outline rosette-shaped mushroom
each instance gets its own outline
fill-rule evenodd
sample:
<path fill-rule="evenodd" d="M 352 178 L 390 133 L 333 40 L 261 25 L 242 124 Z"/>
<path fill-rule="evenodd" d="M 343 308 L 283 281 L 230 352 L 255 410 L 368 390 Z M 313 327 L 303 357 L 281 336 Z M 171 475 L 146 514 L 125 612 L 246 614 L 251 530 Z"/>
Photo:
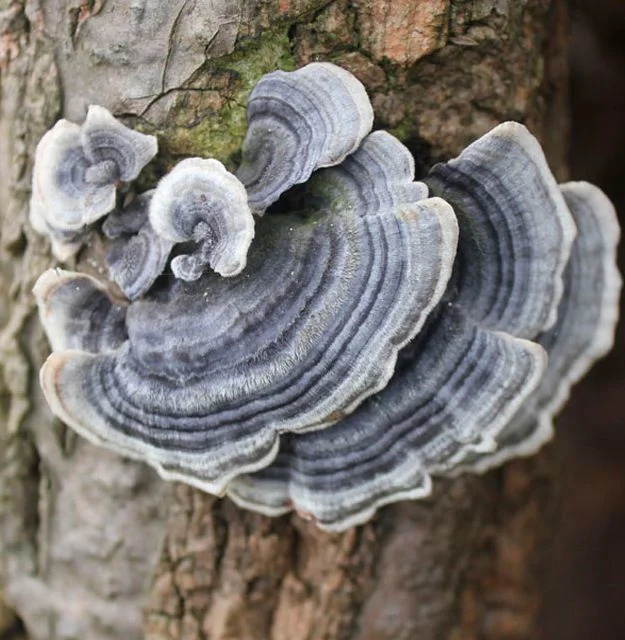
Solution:
<path fill-rule="evenodd" d="M 171 250 L 175 243 L 164 238 L 155 232 L 149 220 L 148 213 L 154 190 L 139 195 L 126 207 L 114 211 L 108 215 L 102 227 L 103 232 L 111 241 L 108 245 L 105 258 L 111 280 L 115 282 L 130 300 L 137 299 L 148 291 L 164 270 Z"/>
<path fill-rule="evenodd" d="M 494 452 L 478 456 L 470 455 L 456 466 L 454 474 L 465 471 L 484 471 L 515 457 L 532 454 L 553 436 L 553 418 L 562 408 L 569 396 L 570 388 L 582 378 L 596 360 L 605 355 L 612 347 L 615 327 L 618 317 L 618 304 L 622 281 L 616 265 L 616 250 L 620 232 L 613 206 L 600 189 L 586 182 L 574 182 L 561 185 L 562 193 L 578 227 L 578 232 L 564 276 L 564 292 L 558 309 L 556 325 L 536 338 L 549 354 L 548 364 L 537 389 L 496 437 L 497 446 Z"/>
<path fill-rule="evenodd" d="M 190 158 L 182 161 L 160 181 L 151 201 L 149 214 L 151 226 L 161 238 L 172 243 L 194 242 L 200 245 L 193 253 L 176 256 L 170 266 L 175 276 L 184 280 L 191 281 L 199 278 L 207 265 L 225 278 L 239 274 L 246 265 L 247 253 L 254 234 L 254 221 L 247 203 L 247 195 L 244 187 L 234 175 L 228 172 L 221 163 L 213 159 Z"/>
<path fill-rule="evenodd" d="M 154 465 L 162 474 L 220 494 L 233 476 L 265 466 L 276 455 L 280 433 L 305 431 L 331 424 L 353 410 L 365 397 L 383 388 L 392 374 L 399 349 L 415 336 L 444 292 L 451 273 L 457 239 L 457 223 L 451 207 L 439 198 L 425 199 L 427 187 L 414 181 L 414 163 L 408 151 L 388 133 L 375 132 L 339 166 L 318 172 L 307 186 L 308 209 L 291 214 L 267 216 L 261 221 L 244 273 L 227 279 L 208 271 L 192 283 L 172 278 L 159 281 L 145 297 L 128 305 L 124 326 L 127 336 L 115 348 L 105 339 L 105 350 L 94 353 L 92 349 L 55 350 L 41 370 L 41 382 L 52 411 L 86 438 Z M 42 321 L 51 334 L 63 334 L 76 321 L 88 324 L 93 313 L 80 291 L 72 298 L 72 287 L 51 287 L 55 272 L 48 272 L 38 290 Z M 94 284 L 93 305 L 110 311 L 110 295 Z M 68 338 L 54 338 L 54 344 L 74 346 Z M 76 285 L 87 286 L 84 276 L 75 273 Z M 105 330 L 95 321 L 93 331 Z"/>
<path fill-rule="evenodd" d="M 468 147 L 457 159 L 434 167 L 426 180 L 434 192 L 453 204 L 460 226 L 459 246 L 453 279 L 444 299 L 412 344 L 403 353 L 396 373 L 384 390 L 367 400 L 354 413 L 336 425 L 319 432 L 283 437 L 279 454 L 273 464 L 255 474 L 234 479 L 228 493 L 240 504 L 275 516 L 292 508 L 314 517 L 323 528 L 338 531 L 367 520 L 380 505 L 397 500 L 425 496 L 431 491 L 431 473 L 450 470 L 469 453 L 492 451 L 497 436 L 538 385 L 546 365 L 546 351 L 531 339 L 554 323 L 562 289 L 562 275 L 575 235 L 574 222 L 537 142 L 521 124 L 504 123 Z"/>
<path fill-rule="evenodd" d="M 254 211 L 261 213 L 293 185 L 305 182 L 316 169 L 337 165 L 349 154 L 354 152 L 371 129 L 373 122 L 373 111 L 364 87 L 352 74 L 333 64 L 320 62 L 310 64 L 293 72 L 275 71 L 264 76 L 253 89 L 249 97 L 247 109 L 248 129 L 242 148 L 242 163 L 236 174 L 247 188 L 249 203 Z"/>
<path fill-rule="evenodd" d="M 365 521 L 381 504 L 429 494 L 432 475 L 484 470 L 513 456 L 530 453 L 552 435 L 552 419 L 578 378 L 611 346 L 621 280 L 614 263 L 618 229 L 610 203 L 598 189 L 582 182 L 557 186 L 538 143 L 521 124 L 504 123 L 468 147 L 458 158 L 434 167 L 424 183 L 414 182 L 414 163 L 408 151 L 388 133 L 371 133 L 372 111 L 362 85 L 347 72 L 327 63 L 316 63 L 292 73 L 268 74 L 253 91 L 248 106 L 249 129 L 236 179 L 215 160 L 185 159 L 151 191 L 111 215 L 102 228 L 113 242 L 106 256 L 111 276 L 133 302 L 117 300 L 113 292 L 90 276 L 54 270 L 44 273 L 35 288 L 41 318 L 54 351 L 40 372 L 43 390 L 54 413 L 90 440 L 152 464 L 165 478 L 178 479 L 218 494 L 227 491 L 239 503 L 272 516 L 294 508 L 332 531 Z M 108 119 L 93 107 L 92 125 L 59 124 L 40 144 L 40 171 L 64 158 L 65 173 L 35 172 L 31 218 L 39 229 L 52 234 L 58 252 L 74 249 L 86 224 L 114 207 L 114 181 L 124 178 L 115 157 L 92 131 Z M 72 206 L 55 222 L 44 201 L 46 179 Z M 307 184 L 282 198 L 279 210 L 259 221 L 255 234 L 252 212 L 260 213 L 300 182 Z M 173 277 L 159 277 L 172 250 Z"/>
<path fill-rule="evenodd" d="M 81 126 L 62 119 L 43 136 L 36 149 L 30 208 L 30 220 L 35 230 L 50 237 L 54 254 L 60 260 L 68 259 L 78 250 L 88 226 L 115 208 L 116 182 L 133 180 L 157 152 L 156 138 L 130 130 L 119 122 L 103 107 L 90 105 L 85 122 Z"/>

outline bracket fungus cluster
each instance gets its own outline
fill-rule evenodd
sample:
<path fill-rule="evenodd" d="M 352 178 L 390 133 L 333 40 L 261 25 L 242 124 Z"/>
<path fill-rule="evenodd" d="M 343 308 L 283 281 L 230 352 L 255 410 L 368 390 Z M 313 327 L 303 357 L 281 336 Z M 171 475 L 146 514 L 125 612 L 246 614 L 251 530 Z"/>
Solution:
<path fill-rule="evenodd" d="M 531 453 L 552 436 L 552 420 L 575 382 L 612 344 L 621 281 L 614 262 L 619 231 L 611 203 L 596 187 L 586 183 L 557 184 L 534 137 L 520 123 L 503 123 L 469 146 L 456 159 L 434 166 L 422 182 L 415 181 L 413 157 L 397 139 L 382 130 L 371 133 L 373 112 L 363 86 L 346 71 L 328 63 L 314 63 L 295 72 L 266 75 L 251 93 L 241 167 L 232 175 L 216 159 L 184 159 L 151 191 L 116 209 L 115 181 L 132 179 L 155 152 L 154 140 L 126 129 L 101 108 L 92 107 L 83 127 L 61 121 L 42 139 L 36 155 L 31 212 L 34 228 L 49 235 L 60 258 L 75 250 L 89 225 L 108 214 L 101 228 L 111 242 L 106 257 L 110 275 L 124 294 L 88 275 L 54 269 L 42 274 L 34 291 L 53 352 L 41 370 L 41 385 L 53 413 L 89 440 L 153 465 L 165 478 L 183 481 L 271 516 L 295 509 L 332 531 L 366 521 L 383 503 L 429 495 L 433 476 L 483 471 L 512 457 Z M 280 198 L 282 206 L 258 218 Z"/>
<path fill-rule="evenodd" d="M 33 176 L 30 210 L 30 221 L 35 230 L 50 237 L 54 254 L 60 260 L 67 260 L 79 249 L 87 227 L 107 214 L 115 207 L 117 182 L 134 180 L 143 168 L 157 153 L 157 139 L 134 131 L 119 123 L 104 107 L 91 106 L 84 123 L 80 126 L 63 119 L 45 134 L 37 146 Z"/>

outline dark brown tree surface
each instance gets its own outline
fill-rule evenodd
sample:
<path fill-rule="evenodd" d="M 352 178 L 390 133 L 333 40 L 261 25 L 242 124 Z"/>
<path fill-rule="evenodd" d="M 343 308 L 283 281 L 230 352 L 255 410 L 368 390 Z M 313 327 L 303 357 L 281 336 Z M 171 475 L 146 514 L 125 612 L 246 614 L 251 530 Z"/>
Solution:
<path fill-rule="evenodd" d="M 48 351 L 30 292 L 37 276 L 53 263 L 47 243 L 30 229 L 27 219 L 34 148 L 42 134 L 61 116 L 80 122 L 89 103 L 101 104 L 142 131 L 158 134 L 161 154 L 141 179 L 148 187 L 182 155 L 214 156 L 233 168 L 245 129 L 245 97 L 262 74 L 277 68 L 292 69 L 313 60 L 329 60 L 350 69 L 367 87 L 376 112 L 376 127 L 390 130 L 409 146 L 421 172 L 438 159 L 446 159 L 504 119 L 522 120 L 540 138 L 557 176 L 563 180 L 567 131 L 566 24 L 563 0 L 386 0 L 173 0 L 167 3 L 144 0 L 4 0 L 0 13 L 0 518 L 1 579 L 5 598 L 20 615 L 32 640 L 405 640 L 538 639 L 541 585 L 553 524 L 557 468 L 553 448 L 485 476 L 438 482 L 431 499 L 387 506 L 368 524 L 340 535 L 326 534 L 294 515 L 269 520 L 184 486 L 164 484 L 150 469 L 90 445 L 53 420 L 38 388 L 37 372 Z M 79 257 L 80 270 L 103 273 L 101 246 L 96 239 Z"/>

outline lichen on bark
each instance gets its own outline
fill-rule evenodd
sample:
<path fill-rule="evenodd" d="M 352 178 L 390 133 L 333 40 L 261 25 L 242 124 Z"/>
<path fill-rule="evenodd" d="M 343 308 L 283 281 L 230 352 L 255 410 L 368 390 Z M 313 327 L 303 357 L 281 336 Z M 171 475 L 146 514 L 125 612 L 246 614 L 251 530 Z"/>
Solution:
<path fill-rule="evenodd" d="M 263 75 L 277 69 L 292 70 L 295 65 L 291 52 L 291 45 L 288 35 L 288 26 L 275 27 L 243 45 L 230 55 L 207 61 L 186 86 L 175 90 L 176 94 L 167 117 L 161 127 L 149 123 L 152 106 L 142 114 L 145 131 L 157 134 L 162 142 L 161 149 L 174 157 L 182 155 L 195 155 L 216 157 L 232 170 L 247 128 L 246 115 L 246 105 L 247 97 L 253 87 Z"/>

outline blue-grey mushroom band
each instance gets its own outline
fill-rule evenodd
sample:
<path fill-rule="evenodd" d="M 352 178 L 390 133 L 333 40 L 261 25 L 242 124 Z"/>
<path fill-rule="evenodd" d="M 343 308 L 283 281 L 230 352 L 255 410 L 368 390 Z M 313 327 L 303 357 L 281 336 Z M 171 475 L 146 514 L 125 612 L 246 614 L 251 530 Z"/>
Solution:
<path fill-rule="evenodd" d="M 367 522 L 382 504 L 428 496 L 437 477 L 484 472 L 513 458 L 532 454 L 553 436 L 553 421 L 576 382 L 612 347 L 621 283 L 615 260 L 619 229 L 611 202 L 597 187 L 581 181 L 558 185 L 537 140 L 521 123 L 504 122 L 416 182 L 414 157 L 401 142 L 385 131 L 373 131 L 373 110 L 363 85 L 349 72 L 329 63 L 314 63 L 292 72 L 275 71 L 263 77 L 248 96 L 248 127 L 238 169 L 231 174 L 217 158 L 189 158 L 180 162 L 150 190 L 120 203 L 119 182 L 132 182 L 157 152 L 156 139 L 127 128 L 102 107 L 92 106 L 82 126 L 61 119 L 41 140 L 36 151 L 30 214 L 33 229 L 49 238 L 54 256 L 63 262 L 77 253 L 90 233 L 103 233 L 109 280 L 56 268 L 42 274 L 33 290 L 52 351 L 39 375 L 51 412 L 91 442 L 152 465 L 165 479 L 181 481 L 273 517 L 293 510 L 331 532 Z"/>

